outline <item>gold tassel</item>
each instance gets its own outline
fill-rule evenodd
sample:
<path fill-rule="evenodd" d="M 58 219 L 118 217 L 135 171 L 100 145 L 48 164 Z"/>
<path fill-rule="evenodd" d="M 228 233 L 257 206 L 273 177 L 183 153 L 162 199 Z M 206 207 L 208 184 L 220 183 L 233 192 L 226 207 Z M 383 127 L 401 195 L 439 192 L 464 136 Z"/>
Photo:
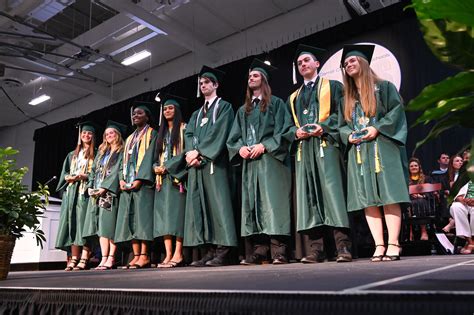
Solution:
<path fill-rule="evenodd" d="M 377 142 L 374 143 L 375 155 L 375 172 L 378 173 L 381 171 L 380 159 L 379 158 Z"/>
<path fill-rule="evenodd" d="M 197 98 L 201 97 L 200 96 L 200 76 L 198 76 L 197 83 Z"/>
<path fill-rule="evenodd" d="M 297 154 L 297 161 L 301 161 L 302 144 L 302 141 L 300 141 L 298 145 Z"/>
<path fill-rule="evenodd" d="M 296 72 L 296 66 L 294 62 L 293 61 L 292 74 L 292 78 L 294 86 L 296 83 L 297 85 Z"/>
<path fill-rule="evenodd" d="M 161 191 L 162 183 L 162 179 L 161 175 L 156 175 L 156 181 L 158 184 L 157 190 L 158 192 Z"/>
<path fill-rule="evenodd" d="M 356 148 L 356 152 L 357 164 L 362 164 L 360 149 L 360 145 L 357 145 Z"/>
<path fill-rule="evenodd" d="M 323 158 L 324 158 L 324 149 L 322 148 L 326 147 L 326 143 L 324 139 L 321 139 L 320 142 L 320 157 Z"/>

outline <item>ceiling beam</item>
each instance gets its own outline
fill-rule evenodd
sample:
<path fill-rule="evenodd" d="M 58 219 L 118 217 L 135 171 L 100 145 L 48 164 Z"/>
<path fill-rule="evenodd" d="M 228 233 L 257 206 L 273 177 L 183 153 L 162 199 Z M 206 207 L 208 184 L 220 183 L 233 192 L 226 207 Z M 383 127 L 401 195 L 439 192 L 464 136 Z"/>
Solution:
<path fill-rule="evenodd" d="M 107 0 L 107 4 L 117 10 L 126 14 L 130 18 L 138 23 L 144 25 L 157 33 L 164 32 L 168 35 L 169 40 L 172 41 L 181 46 L 202 56 L 210 61 L 214 62 L 218 60 L 217 52 L 209 47 L 204 43 L 200 41 L 196 38 L 196 35 L 190 32 L 180 24 L 170 20 L 167 21 L 149 12 L 143 8 L 129 1 L 117 1 Z"/>
<path fill-rule="evenodd" d="M 78 80 L 64 79 L 60 81 L 71 86 L 71 87 L 80 88 L 89 92 L 100 95 L 105 97 L 110 98 L 110 88 L 106 87 L 95 82 L 90 81 Z M 40 68 L 36 63 L 33 63 L 26 59 L 21 58 L 3 57 L 2 59 L 5 63 L 7 65 L 24 69 L 27 69 L 29 72 L 38 74 L 38 76 L 42 76 L 41 73 L 44 72 L 44 68 Z M 57 69 L 52 71 L 57 75 L 62 75 Z"/>

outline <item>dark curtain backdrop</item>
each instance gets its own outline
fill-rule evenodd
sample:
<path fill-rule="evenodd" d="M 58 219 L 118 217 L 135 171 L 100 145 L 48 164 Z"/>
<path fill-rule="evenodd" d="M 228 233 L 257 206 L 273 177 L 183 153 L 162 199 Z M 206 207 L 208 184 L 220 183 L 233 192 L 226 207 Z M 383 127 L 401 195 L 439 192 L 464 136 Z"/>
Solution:
<path fill-rule="evenodd" d="M 392 51 L 399 61 L 402 73 L 402 81 L 400 93 L 406 102 L 415 97 L 426 85 L 437 82 L 448 76 L 454 75 L 457 70 L 442 63 L 435 58 L 424 43 L 416 18 L 412 10 L 403 10 L 405 2 L 378 11 L 368 16 L 363 16 L 281 47 L 266 54 L 249 57 L 218 67 L 227 74 L 219 89 L 220 96 L 232 103 L 236 109 L 243 103 L 249 64 L 254 57 L 267 58 L 279 69 L 274 75 L 271 84 L 274 94 L 284 99 L 296 88 L 291 81 L 292 70 L 291 64 L 297 44 L 302 43 L 327 48 L 329 56 L 345 44 L 368 41 L 377 43 Z M 64 158 L 68 152 L 74 149 L 77 138 L 77 130 L 74 125 L 81 120 L 92 120 L 103 126 L 109 118 L 130 125 L 130 104 L 135 100 L 153 101 L 156 91 L 150 91 L 130 99 L 90 113 L 80 118 L 72 119 L 37 129 L 34 136 L 35 146 L 33 181 L 33 188 L 39 182 L 45 182 L 54 175 L 59 176 Z M 473 130 L 457 128 L 447 132 L 437 139 L 425 145 L 415 153 L 421 159 L 425 170 L 430 170 L 436 167 L 436 161 L 440 152 L 447 152 L 453 154 L 462 148 L 474 134 Z M 188 120 L 193 111 L 200 107 L 203 99 L 196 99 L 197 75 L 170 84 L 161 90 L 187 98 L 189 103 L 183 110 L 184 119 Z M 407 149 L 410 156 L 416 143 L 428 133 L 430 126 L 418 126 L 409 130 Z M 409 126 L 415 121 L 419 114 L 407 112 Z M 97 140 L 99 144 L 102 140 L 102 130 Z"/>

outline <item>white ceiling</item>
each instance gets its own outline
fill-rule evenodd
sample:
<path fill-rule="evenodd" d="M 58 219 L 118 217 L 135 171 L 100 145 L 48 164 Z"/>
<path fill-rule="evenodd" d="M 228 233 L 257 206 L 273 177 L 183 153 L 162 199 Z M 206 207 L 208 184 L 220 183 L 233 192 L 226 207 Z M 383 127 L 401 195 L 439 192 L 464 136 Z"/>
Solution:
<path fill-rule="evenodd" d="M 195 74 L 203 64 L 218 66 L 254 54 L 273 49 L 302 37 L 349 20 L 350 16 L 342 0 L 102 0 L 11 0 L 0 2 L 0 10 L 4 16 L 0 17 L 0 64 L 6 65 L 5 74 L 0 79 L 0 84 L 19 108 L 28 116 L 22 115 L 0 89 L 0 127 L 17 125 L 34 117 L 40 119 L 50 113 L 89 99 L 99 108 L 150 90 L 155 90 L 179 79 Z M 151 57 L 127 67 L 120 64 L 123 59 L 145 48 L 152 53 Z M 51 100 L 36 106 L 27 105 L 34 95 L 50 94 Z M 400 1 L 377 1 L 384 7 Z M 19 20 L 14 20 L 7 16 L 17 16 Z M 71 115 L 77 114 L 81 110 L 75 110 Z M 39 29 L 56 36 L 47 35 Z"/>

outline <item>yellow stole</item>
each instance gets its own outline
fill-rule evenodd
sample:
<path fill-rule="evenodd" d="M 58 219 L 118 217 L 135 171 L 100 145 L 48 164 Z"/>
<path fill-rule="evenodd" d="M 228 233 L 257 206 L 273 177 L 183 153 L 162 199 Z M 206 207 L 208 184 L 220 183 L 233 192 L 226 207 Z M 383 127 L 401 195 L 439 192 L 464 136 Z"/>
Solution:
<path fill-rule="evenodd" d="M 318 98 L 319 108 L 319 113 L 318 122 L 323 122 L 330 116 L 331 101 L 330 80 L 320 77 L 317 88 L 318 92 L 316 96 Z M 304 86 L 303 84 L 301 87 L 290 95 L 290 106 L 294 122 L 297 128 L 302 127 L 298 119 L 295 108 L 295 102 L 301 91 Z M 302 143 L 303 142 L 299 141 L 297 155 L 297 161 L 301 161 L 301 151 Z M 321 147 L 326 146 L 325 141 L 323 139 L 321 142 Z"/>
<path fill-rule="evenodd" d="M 148 148 L 150 144 L 152 136 L 153 128 L 149 127 L 145 134 L 139 141 L 139 145 L 138 156 L 136 167 L 136 171 L 138 174 L 138 171 L 145 155 L 146 151 Z M 128 148 L 129 144 L 133 138 L 133 134 L 127 138 L 125 148 Z M 144 136 L 146 140 L 147 141 L 142 141 Z M 127 151 L 126 154 L 128 154 Z"/>
<path fill-rule="evenodd" d="M 186 124 L 182 123 L 180 126 L 180 137 L 179 150 L 177 153 L 177 147 L 173 145 L 173 156 L 176 156 L 178 152 L 179 153 L 183 152 L 184 146 L 184 131 L 186 128 Z M 157 173 L 156 178 L 156 182 L 159 184 L 160 188 L 163 183 L 163 175 L 158 175 Z M 160 166 L 162 166 L 164 162 L 164 154 L 161 154 L 160 159 Z M 175 178 L 173 181 L 177 184 L 181 184 L 179 180 Z"/>

